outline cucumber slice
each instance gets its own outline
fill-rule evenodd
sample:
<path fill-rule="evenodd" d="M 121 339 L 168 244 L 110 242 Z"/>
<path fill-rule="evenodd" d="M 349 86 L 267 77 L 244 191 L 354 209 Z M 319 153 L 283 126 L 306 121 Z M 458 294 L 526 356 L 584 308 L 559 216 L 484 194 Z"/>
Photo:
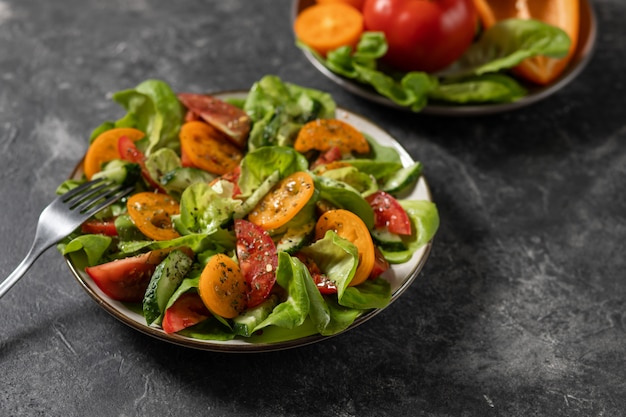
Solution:
<path fill-rule="evenodd" d="M 290 227 L 279 240 L 276 245 L 277 251 L 282 251 L 291 254 L 295 253 L 304 246 L 309 243 L 315 226 L 315 222 L 310 222 L 294 227 Z"/>
<path fill-rule="evenodd" d="M 174 250 L 159 264 L 153 274 L 145 294 L 143 301 L 143 313 L 148 325 L 160 324 L 164 312 L 167 304 L 170 298 L 183 280 L 186 274 L 191 268 L 193 261 L 190 257 L 180 250 Z"/>
<path fill-rule="evenodd" d="M 408 250 L 404 251 L 387 251 L 381 248 L 381 251 L 386 260 L 391 264 L 400 264 L 408 262 L 412 258 L 413 252 Z"/>
<path fill-rule="evenodd" d="M 421 162 L 415 162 L 415 163 L 407 167 L 401 169 L 389 177 L 382 187 L 382 190 L 391 194 L 397 194 L 415 185 L 415 184 L 422 173 L 423 166 Z"/>
<path fill-rule="evenodd" d="M 119 159 L 115 159 L 108 162 L 105 166 L 103 170 L 95 174 L 92 179 L 95 179 L 103 177 L 113 181 L 124 186 L 128 186 L 133 184 L 141 178 L 141 170 L 138 164 L 133 163 Z"/>
<path fill-rule="evenodd" d="M 233 329 L 235 334 L 246 337 L 251 336 L 257 326 L 270 315 L 273 310 L 279 303 L 279 297 L 275 294 L 271 294 L 267 299 L 257 306 L 247 310 L 233 319 Z"/>
<path fill-rule="evenodd" d="M 385 228 L 381 228 L 371 231 L 372 238 L 375 243 L 382 248 L 389 251 L 405 251 L 407 247 L 400 235 L 390 232 Z"/>

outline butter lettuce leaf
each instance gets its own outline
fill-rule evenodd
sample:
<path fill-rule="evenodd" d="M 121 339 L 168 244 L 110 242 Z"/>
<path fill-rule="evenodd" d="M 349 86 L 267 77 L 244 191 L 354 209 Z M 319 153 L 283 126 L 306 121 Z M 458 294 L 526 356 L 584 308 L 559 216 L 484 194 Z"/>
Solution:
<path fill-rule="evenodd" d="M 387 49 L 387 42 L 382 32 L 364 32 L 356 48 L 344 46 L 331 51 L 324 57 L 302 43 L 296 42 L 299 47 L 306 50 L 330 70 L 339 75 L 357 82 L 397 104 L 417 112 L 421 110 L 431 101 L 456 104 L 511 102 L 526 96 L 527 90 L 517 80 L 505 73 L 526 58 L 537 56 L 562 57 L 568 52 L 571 40 L 563 30 L 543 22 L 531 19 L 507 19 L 499 22 L 480 33 L 478 40 L 468 48 L 460 58 L 448 68 L 437 73 L 411 72 L 405 73 L 386 68 L 380 62 Z"/>
<path fill-rule="evenodd" d="M 253 150 L 261 147 L 274 145 L 287 146 L 292 143 L 299 129 L 304 123 L 319 118 L 330 118 L 335 116 L 336 105 L 331 95 L 322 91 L 284 82 L 278 77 L 273 75 L 268 75 L 253 84 L 244 103 L 243 108 L 252 119 L 253 124 L 248 143 L 249 149 Z"/>
<path fill-rule="evenodd" d="M 299 171 L 306 171 L 308 168 L 308 161 L 304 156 L 290 147 L 280 146 L 270 146 L 257 149 L 246 154 L 241 163 L 241 174 L 238 182 L 242 195 L 248 196 L 255 190 L 271 175 L 277 171 L 280 179 Z"/>
<path fill-rule="evenodd" d="M 402 239 L 407 249 L 402 251 L 391 251 L 379 248 L 387 260 L 393 264 L 403 263 L 409 261 L 413 255 L 413 253 L 430 241 L 434 236 L 439 227 L 440 220 L 437 208 L 435 204 L 429 201 L 423 200 L 397 200 L 408 214 L 412 227 L 412 232 L 411 236 L 403 237 Z"/>
<path fill-rule="evenodd" d="M 323 176 L 316 176 L 314 179 L 316 189 L 320 189 L 320 199 L 326 200 L 336 207 L 348 210 L 354 213 L 363 220 L 368 229 L 372 229 L 374 224 L 374 214 L 372 208 L 359 191 L 354 188 L 347 183 Z"/>
<path fill-rule="evenodd" d="M 509 69 L 521 63 L 524 59 L 539 55 L 557 58 L 565 56 L 569 49 L 571 41 L 566 32 L 559 28 L 534 19 L 506 19 L 498 22 L 483 33 L 479 40 L 471 45 L 458 61 L 441 74 L 446 77 L 464 75 L 478 75 L 497 72 L 504 69 Z"/>
<path fill-rule="evenodd" d="M 374 280 L 369 279 L 365 281 L 357 286 L 347 288 L 342 297 L 338 300 L 340 305 L 350 308 L 357 309 L 363 309 L 384 308 L 389 304 L 391 297 L 391 287 L 389 282 L 381 277 Z"/>
<path fill-rule="evenodd" d="M 148 157 L 155 150 L 165 147 L 179 149 L 178 133 L 184 117 L 184 108 L 168 84 L 160 80 L 150 79 L 141 83 L 134 88 L 120 91 L 113 94 L 112 99 L 126 110 L 126 115 L 114 122 L 109 121 L 105 122 L 94 130 L 91 135 L 91 140 L 95 139 L 101 132 L 117 127 L 133 127 L 146 133 L 146 137 L 137 143 Z"/>
<path fill-rule="evenodd" d="M 302 252 L 313 260 L 324 274 L 333 282 L 337 288 L 337 295 L 340 300 L 354 275 L 358 264 L 358 252 L 356 246 L 346 239 L 342 238 L 333 231 L 330 230 L 326 232 L 325 236 L 312 244 L 303 248 Z"/>
<path fill-rule="evenodd" d="M 72 253 L 81 252 L 86 256 L 87 266 L 93 266 L 101 263 L 112 242 L 112 238 L 104 235 L 96 234 L 79 235 L 72 239 L 66 244 L 60 244 L 58 247 L 63 255 L 67 255 Z"/>
<path fill-rule="evenodd" d="M 203 182 L 197 182 L 186 188 L 181 197 L 180 206 L 180 214 L 173 218 L 175 226 L 182 234 L 197 233 L 204 233 L 211 234 L 218 230 L 230 220 L 237 208 L 241 205 L 241 201 L 228 197 L 229 193 L 226 195 L 217 192 L 214 188 Z"/>
<path fill-rule="evenodd" d="M 271 325 L 289 329 L 292 329 L 303 324 L 309 314 L 310 306 L 306 280 L 310 278 L 307 269 L 300 261 L 284 252 L 279 252 L 278 257 L 278 266 L 276 272 L 276 282 L 287 291 L 287 299 L 274 308 L 271 314 L 254 328 L 253 332 Z"/>

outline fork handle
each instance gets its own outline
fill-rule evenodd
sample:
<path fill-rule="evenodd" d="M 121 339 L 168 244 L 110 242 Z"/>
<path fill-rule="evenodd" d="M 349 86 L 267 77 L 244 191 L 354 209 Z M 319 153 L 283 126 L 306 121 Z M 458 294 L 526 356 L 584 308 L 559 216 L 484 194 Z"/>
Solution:
<path fill-rule="evenodd" d="M 49 243 L 34 242 L 29 251 L 25 257 L 9 276 L 0 284 L 0 298 L 2 298 L 6 292 L 8 292 L 17 281 L 21 278 L 34 262 L 44 251 L 50 247 L 54 243 L 48 244 Z"/>

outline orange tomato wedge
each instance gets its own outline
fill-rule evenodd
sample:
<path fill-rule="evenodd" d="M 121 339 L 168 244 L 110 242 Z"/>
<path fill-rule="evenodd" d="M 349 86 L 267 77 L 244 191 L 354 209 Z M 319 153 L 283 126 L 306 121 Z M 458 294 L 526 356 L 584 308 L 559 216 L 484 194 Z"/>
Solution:
<path fill-rule="evenodd" d="M 564 30 L 570 38 L 571 44 L 568 54 L 562 58 L 554 58 L 539 56 L 526 59 L 513 70 L 517 75 L 527 80 L 540 85 L 547 85 L 556 79 L 564 71 L 571 59 L 576 49 L 579 35 L 580 23 L 580 5 L 579 0 L 474 0 L 475 5 L 482 25 L 487 29 L 498 21 L 509 18 L 536 19 L 560 28 Z"/>
<path fill-rule="evenodd" d="M 213 313 L 225 318 L 233 318 L 240 314 L 246 307 L 246 282 L 241 272 L 239 265 L 231 258 L 224 254 L 219 253 L 210 258 L 202 272 L 199 280 L 198 291 L 201 298 L 206 307 Z"/>
<path fill-rule="evenodd" d="M 113 128 L 102 133 L 95 138 L 88 149 L 84 161 L 84 173 L 87 179 L 91 179 L 94 174 L 101 171 L 102 167 L 105 163 L 115 159 L 121 159 L 118 149 L 118 142 L 120 137 L 126 136 L 134 142 L 144 137 L 144 133 L 138 129 L 130 128 Z"/>
<path fill-rule="evenodd" d="M 151 239 L 159 241 L 175 239 L 181 235 L 174 229 L 171 218 L 172 215 L 179 214 L 180 210 L 178 202 L 166 194 L 150 192 L 142 192 L 133 195 L 128 199 L 127 204 L 128 213 L 136 227 L 146 236 Z"/>
<path fill-rule="evenodd" d="M 316 4 L 303 10 L 296 18 L 294 24 L 294 33 L 299 40 L 319 53 L 323 55 L 332 50 L 344 46 L 356 46 L 364 29 L 362 13 L 353 6 L 340 2 L 330 2 L 321 4 Z"/>

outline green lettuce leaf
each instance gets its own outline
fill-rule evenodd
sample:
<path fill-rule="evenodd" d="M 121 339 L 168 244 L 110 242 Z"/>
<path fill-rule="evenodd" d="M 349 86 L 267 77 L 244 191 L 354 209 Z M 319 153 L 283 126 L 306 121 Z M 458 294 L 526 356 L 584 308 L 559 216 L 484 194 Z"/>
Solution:
<path fill-rule="evenodd" d="M 255 190 L 271 175 L 278 170 L 279 173 L 279 180 L 295 172 L 308 170 L 308 162 L 304 156 L 293 149 L 294 148 L 279 146 L 269 146 L 254 150 L 246 154 L 241 163 L 241 174 L 238 182 L 242 195 L 248 196 Z"/>
<path fill-rule="evenodd" d="M 61 254 L 66 255 L 78 252 L 83 252 L 87 260 L 87 266 L 93 266 L 99 264 L 112 243 L 112 238 L 104 235 L 96 234 L 79 235 L 73 239 L 68 243 L 60 246 Z"/>
<path fill-rule="evenodd" d="M 182 167 L 182 163 L 180 158 L 174 150 L 170 148 L 161 148 L 150 154 L 147 158 L 145 162 L 146 169 L 148 170 L 150 177 L 159 182 L 164 175 L 177 169 Z"/>
<path fill-rule="evenodd" d="M 479 75 L 497 72 L 501 70 L 513 68 L 527 58 L 540 55 L 558 58 L 565 56 L 569 49 L 571 41 L 566 32 L 559 28 L 534 19 L 506 19 L 498 22 L 484 32 L 477 42 L 471 45 L 461 58 L 440 75 L 445 77 L 465 75 Z"/>
<path fill-rule="evenodd" d="M 375 139 L 371 136 L 364 133 L 367 140 L 370 145 L 370 152 L 365 158 L 378 161 L 378 162 L 393 163 L 401 164 L 402 162 L 399 154 L 397 150 L 390 146 L 386 146 L 382 145 Z"/>
<path fill-rule="evenodd" d="M 231 219 L 237 207 L 241 205 L 241 201 L 229 197 L 230 193 L 221 194 L 215 191 L 214 188 L 203 182 L 197 182 L 186 188 L 181 197 L 180 206 L 180 214 L 172 218 L 176 227 L 182 234 L 195 233 L 205 233 L 210 234 L 218 230 Z"/>
<path fill-rule="evenodd" d="M 352 187 L 364 196 L 366 196 L 378 190 L 378 186 L 375 178 L 372 176 L 360 171 L 355 166 L 348 166 L 329 170 L 321 174 L 322 176 L 346 183 Z"/>
<path fill-rule="evenodd" d="M 200 258 L 204 252 L 210 254 L 230 252 L 235 249 L 235 237 L 233 233 L 225 229 L 218 228 L 211 233 L 190 233 L 171 240 L 159 241 L 143 240 L 127 241 L 119 242 L 118 245 L 119 256 L 128 256 L 141 251 L 185 246 L 190 248 Z"/>
<path fill-rule="evenodd" d="M 379 66 L 379 61 L 388 49 L 384 34 L 380 32 L 364 32 L 355 49 L 345 46 L 329 52 L 325 58 L 300 42 L 296 43 L 299 47 L 306 50 L 334 73 L 361 83 L 397 104 L 415 111 L 420 111 L 432 100 L 445 103 L 463 104 L 476 103 L 511 102 L 525 96 L 528 92 L 515 79 L 503 73 L 527 58 L 540 55 L 558 58 L 564 56 L 569 49 L 571 41 L 564 31 L 554 26 L 532 19 L 507 19 L 499 22 L 481 33 L 478 41 L 471 45 L 462 57 L 445 70 L 434 74 L 419 72 L 410 72 L 406 73 L 390 71 Z"/>
<path fill-rule="evenodd" d="M 287 299 L 274 308 L 271 314 L 263 321 L 256 326 L 253 332 L 272 325 L 283 328 L 292 329 L 303 324 L 309 314 L 310 306 L 306 280 L 310 279 L 307 269 L 300 261 L 284 252 L 279 252 L 278 257 L 278 266 L 276 272 L 276 282 L 287 291 Z"/>
<path fill-rule="evenodd" d="M 423 200 L 397 200 L 408 214 L 412 227 L 412 236 L 404 237 L 402 239 L 407 249 L 403 251 L 390 251 L 380 248 L 381 252 L 389 262 L 394 264 L 407 262 L 413 255 L 413 253 L 430 241 L 434 236 L 439 226 L 439 218 L 438 211 L 435 204 L 429 201 Z"/>
<path fill-rule="evenodd" d="M 346 183 L 328 177 L 320 176 L 315 176 L 315 186 L 320 192 L 320 199 L 326 200 L 336 207 L 348 210 L 354 213 L 363 220 L 368 229 L 372 229 L 374 224 L 374 214 L 372 208 L 359 191 Z"/>
<path fill-rule="evenodd" d="M 460 104 L 498 102 L 502 103 L 515 101 L 523 97 L 527 94 L 527 90 L 523 87 L 514 79 L 508 75 L 497 73 L 491 73 L 463 78 L 457 81 L 443 81 L 436 90 L 431 92 L 430 98 L 451 103 L 455 103 Z"/>
<path fill-rule="evenodd" d="M 358 251 L 354 244 L 338 235 L 334 231 L 329 230 L 322 239 L 318 240 L 312 244 L 301 249 L 304 254 L 313 259 L 320 269 L 330 280 L 334 282 L 337 289 L 337 295 L 340 300 L 354 275 L 358 264 Z"/>
<path fill-rule="evenodd" d="M 146 80 L 138 85 L 133 89 L 129 89 L 113 93 L 113 100 L 126 109 L 127 113 L 120 119 L 115 122 L 105 122 L 94 130 L 91 135 L 91 140 L 95 139 L 102 132 L 115 127 L 131 127 L 143 131 L 148 136 L 137 143 L 148 157 L 156 149 L 167 147 L 179 149 L 178 133 L 184 117 L 184 109 L 177 97 L 168 84 L 159 80 Z"/>
<path fill-rule="evenodd" d="M 382 278 L 378 278 L 374 280 L 369 279 L 358 285 L 353 287 L 348 287 L 342 297 L 338 299 L 340 305 L 349 308 L 366 310 L 376 308 L 384 308 L 389 304 L 391 297 L 391 287 L 388 281 Z"/>
<path fill-rule="evenodd" d="M 322 296 L 309 274 L 306 282 L 310 303 L 309 318 L 320 335 L 328 336 L 336 334 L 348 328 L 362 312 L 361 310 L 340 306 L 334 298 Z"/>
<path fill-rule="evenodd" d="M 261 147 L 275 145 L 282 146 L 291 145 L 300 127 L 306 122 L 319 118 L 327 118 L 334 117 L 336 105 L 330 94 L 318 90 L 306 88 L 297 85 L 284 82 L 276 76 L 268 75 L 252 85 L 243 107 L 253 121 L 253 125 L 248 142 L 249 149 L 253 150 Z"/>

